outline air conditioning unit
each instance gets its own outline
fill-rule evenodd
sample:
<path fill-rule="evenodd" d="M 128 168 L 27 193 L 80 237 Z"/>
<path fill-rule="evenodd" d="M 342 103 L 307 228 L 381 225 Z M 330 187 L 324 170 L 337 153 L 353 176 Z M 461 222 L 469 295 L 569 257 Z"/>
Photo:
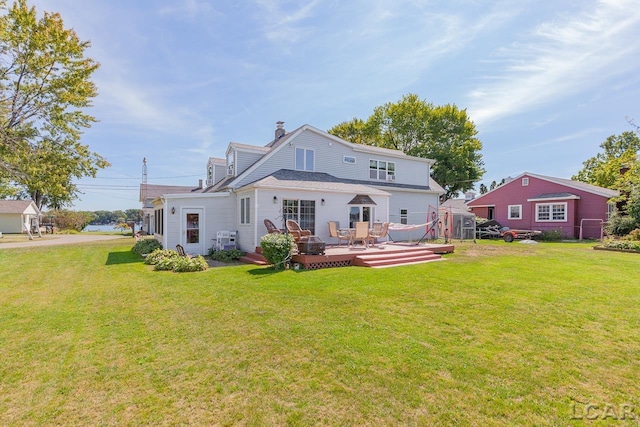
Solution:
<path fill-rule="evenodd" d="M 395 175 L 387 175 L 387 180 L 390 181 L 395 181 Z"/>

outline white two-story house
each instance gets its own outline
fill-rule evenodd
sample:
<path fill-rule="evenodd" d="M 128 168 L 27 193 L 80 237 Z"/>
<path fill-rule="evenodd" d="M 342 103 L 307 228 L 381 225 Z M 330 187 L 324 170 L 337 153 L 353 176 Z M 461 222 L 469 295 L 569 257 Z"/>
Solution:
<path fill-rule="evenodd" d="M 293 131 L 287 133 L 282 126 L 280 121 L 274 139 L 264 147 L 230 142 L 224 159 L 210 158 L 207 165 L 206 185 L 194 191 L 163 194 L 153 200 L 154 218 L 154 236 L 168 249 L 180 244 L 190 253 L 206 254 L 213 245 L 219 231 L 237 231 L 236 243 L 241 250 L 252 252 L 259 245 L 261 237 L 267 234 L 263 219 L 269 219 L 283 229 L 285 219 L 293 219 L 326 242 L 331 243 L 327 221 L 339 221 L 341 227 L 352 227 L 356 221 L 382 222 L 387 221 L 408 224 L 421 224 L 427 222 L 427 213 L 430 207 L 437 210 L 440 196 L 444 191 L 429 175 L 433 160 L 409 156 L 400 151 L 350 143 L 309 125 L 304 125 Z"/>

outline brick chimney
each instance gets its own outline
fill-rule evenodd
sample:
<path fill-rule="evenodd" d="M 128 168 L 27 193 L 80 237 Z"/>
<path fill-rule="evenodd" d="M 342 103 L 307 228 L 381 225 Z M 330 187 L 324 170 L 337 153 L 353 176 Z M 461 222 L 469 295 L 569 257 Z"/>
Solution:
<path fill-rule="evenodd" d="M 275 131 L 275 140 L 277 140 L 284 136 L 286 132 L 283 126 L 284 122 L 282 121 L 278 121 L 277 123 L 277 127 Z"/>

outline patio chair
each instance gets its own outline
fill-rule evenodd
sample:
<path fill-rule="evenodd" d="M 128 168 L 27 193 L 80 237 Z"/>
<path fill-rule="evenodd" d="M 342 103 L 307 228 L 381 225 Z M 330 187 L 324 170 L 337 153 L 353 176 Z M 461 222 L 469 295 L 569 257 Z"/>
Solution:
<path fill-rule="evenodd" d="M 341 230 L 339 227 L 339 222 L 335 221 L 329 221 L 328 224 L 330 237 L 334 237 L 338 239 L 339 243 L 338 245 L 340 246 L 342 240 L 346 240 L 348 245 L 351 240 L 351 234 L 350 230 Z"/>
<path fill-rule="evenodd" d="M 279 234 L 281 233 L 280 229 L 276 227 L 274 223 L 270 220 L 268 219 L 264 219 L 264 224 L 269 234 L 274 233 Z"/>
<path fill-rule="evenodd" d="M 355 241 L 361 241 L 366 248 L 368 248 L 368 242 L 370 241 L 369 226 L 369 222 L 363 221 L 365 222 L 355 222 L 355 231 L 351 239 L 351 245 L 352 247 Z"/>
<path fill-rule="evenodd" d="M 301 240 L 305 240 L 312 235 L 311 230 L 303 230 L 297 222 L 293 220 L 286 220 L 286 226 L 288 231 L 294 239 L 295 243 L 297 243 Z"/>
<path fill-rule="evenodd" d="M 388 234 L 389 222 L 382 223 L 375 223 L 372 229 L 369 234 L 370 240 L 372 245 L 374 245 L 377 239 L 381 239 L 387 237 Z"/>

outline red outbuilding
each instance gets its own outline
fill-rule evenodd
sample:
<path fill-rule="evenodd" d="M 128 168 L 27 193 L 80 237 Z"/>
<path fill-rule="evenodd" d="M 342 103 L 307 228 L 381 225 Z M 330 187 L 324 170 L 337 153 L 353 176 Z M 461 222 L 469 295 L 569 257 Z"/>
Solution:
<path fill-rule="evenodd" d="M 523 229 L 544 231 L 556 230 L 565 238 L 600 238 L 602 223 L 606 222 L 616 206 L 610 199 L 619 195 L 617 191 L 567 179 L 557 178 L 525 172 L 490 191 L 468 202 L 467 206 L 479 217 L 495 220 L 504 226 L 514 229 Z"/>

